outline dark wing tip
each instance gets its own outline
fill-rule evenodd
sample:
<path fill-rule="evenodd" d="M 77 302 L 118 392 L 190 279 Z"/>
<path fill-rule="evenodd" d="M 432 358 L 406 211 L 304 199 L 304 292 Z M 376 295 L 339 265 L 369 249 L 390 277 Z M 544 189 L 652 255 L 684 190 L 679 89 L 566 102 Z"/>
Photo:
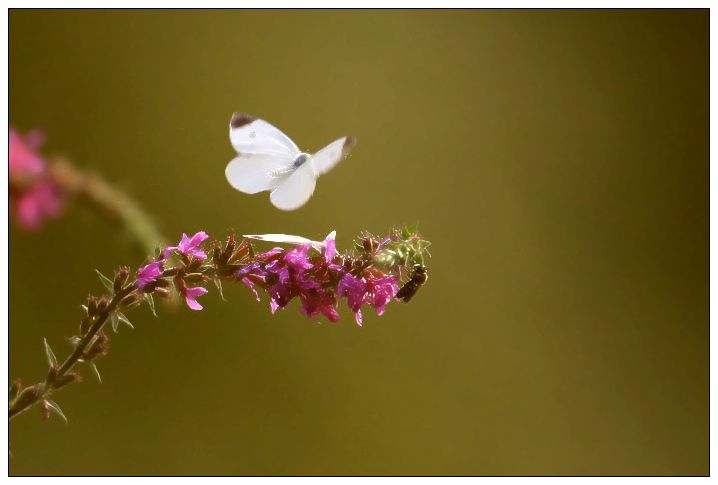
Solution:
<path fill-rule="evenodd" d="M 356 144 L 356 138 L 352 136 L 347 136 L 344 143 L 342 147 L 342 154 L 345 158 L 349 153 L 350 151 Z"/>
<path fill-rule="evenodd" d="M 257 119 L 257 118 L 247 114 L 241 113 L 234 113 L 230 122 L 230 128 L 236 129 L 251 123 Z"/>

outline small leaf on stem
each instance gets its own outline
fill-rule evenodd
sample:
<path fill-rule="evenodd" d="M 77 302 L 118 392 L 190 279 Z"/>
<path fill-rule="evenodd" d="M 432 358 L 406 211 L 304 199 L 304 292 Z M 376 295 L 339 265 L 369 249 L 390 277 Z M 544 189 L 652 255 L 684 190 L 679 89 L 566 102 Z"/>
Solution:
<path fill-rule="evenodd" d="M 146 292 L 145 296 L 146 300 L 148 303 L 154 316 L 157 317 L 157 314 L 155 310 L 155 306 L 153 298 L 151 294 Z"/>
<path fill-rule="evenodd" d="M 57 360 L 46 339 L 44 339 L 45 349 L 48 361 L 51 367 L 52 366 L 57 365 Z"/>
<path fill-rule="evenodd" d="M 214 278 L 214 282 L 219 291 L 221 297 L 223 301 L 228 301 L 224 298 L 223 294 L 221 280 L 217 279 L 219 278 Z"/>
<path fill-rule="evenodd" d="M 120 322 L 124 323 L 130 327 L 130 328 L 134 329 L 133 325 L 130 322 L 127 318 L 123 313 L 117 313 L 117 314 L 119 321 Z"/>
<path fill-rule="evenodd" d="M 102 383 L 101 376 L 95 364 L 91 361 L 86 361 L 86 364 L 93 370 L 97 377 L 99 382 Z"/>
<path fill-rule="evenodd" d="M 119 318 L 117 314 L 117 313 L 112 312 L 110 316 L 112 330 L 116 333 L 117 333 L 118 324 L 119 322 Z"/>
<path fill-rule="evenodd" d="M 114 292 L 112 279 L 111 280 L 102 274 L 99 270 L 95 270 L 97 274 L 98 274 L 103 285 L 108 291 L 113 292 Z"/>
<path fill-rule="evenodd" d="M 53 411 L 57 414 L 64 420 L 67 425 L 68 421 L 66 417 L 58 405 L 53 401 L 48 399 L 43 402 Z"/>

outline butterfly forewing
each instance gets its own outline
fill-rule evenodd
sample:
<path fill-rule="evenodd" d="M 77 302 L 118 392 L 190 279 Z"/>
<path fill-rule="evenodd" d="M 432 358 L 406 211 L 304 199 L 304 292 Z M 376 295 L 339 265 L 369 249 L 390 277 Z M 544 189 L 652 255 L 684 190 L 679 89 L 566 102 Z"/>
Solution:
<path fill-rule="evenodd" d="M 264 157 L 269 156 L 284 156 L 292 158 L 296 158 L 300 153 L 299 149 L 290 138 L 278 129 L 264 120 L 243 113 L 235 113 L 230 122 L 230 139 L 233 146 L 239 154 L 244 155 Z"/>

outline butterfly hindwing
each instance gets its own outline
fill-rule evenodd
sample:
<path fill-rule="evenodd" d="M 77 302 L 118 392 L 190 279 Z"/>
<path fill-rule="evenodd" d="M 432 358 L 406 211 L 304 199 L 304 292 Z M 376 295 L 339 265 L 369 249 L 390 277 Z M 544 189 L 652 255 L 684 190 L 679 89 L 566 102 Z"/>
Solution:
<path fill-rule="evenodd" d="M 244 155 L 239 155 L 232 160 L 227 166 L 225 170 L 225 174 L 230 184 L 236 189 L 245 193 L 252 194 L 268 190 L 273 190 L 291 176 L 291 171 L 286 173 L 282 174 L 293 163 L 292 157 L 282 156 L 252 157 Z"/>
<path fill-rule="evenodd" d="M 304 205 L 312 195 L 316 184 L 316 177 L 313 171 L 311 163 L 306 163 L 297 169 L 275 189 L 272 192 L 270 198 L 274 206 L 285 211 L 294 210 Z"/>

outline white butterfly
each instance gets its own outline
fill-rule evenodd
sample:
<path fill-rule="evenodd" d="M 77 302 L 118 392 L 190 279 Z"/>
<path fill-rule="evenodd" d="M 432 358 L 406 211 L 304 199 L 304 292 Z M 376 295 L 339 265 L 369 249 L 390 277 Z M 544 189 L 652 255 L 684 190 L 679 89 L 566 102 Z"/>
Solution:
<path fill-rule="evenodd" d="M 270 190 L 272 204 L 281 210 L 294 210 L 304 205 L 310 198 L 314 190 L 317 177 L 327 172 L 347 155 L 356 142 L 355 137 L 347 136 L 333 142 L 313 155 L 301 152 L 292 140 L 279 130 L 265 121 L 246 114 L 235 113 L 230 122 L 230 140 L 238 155 L 227 166 L 225 172 L 228 181 L 237 190 L 250 194 Z"/>
<path fill-rule="evenodd" d="M 322 251 L 324 249 L 325 245 L 324 241 L 315 241 L 299 236 L 279 234 L 266 234 L 264 235 L 244 235 L 243 237 L 259 240 L 271 242 L 283 243 L 299 245 L 312 244 L 312 247 L 318 251 Z M 332 231 L 324 240 L 335 240 L 336 236 L 336 231 Z"/>

